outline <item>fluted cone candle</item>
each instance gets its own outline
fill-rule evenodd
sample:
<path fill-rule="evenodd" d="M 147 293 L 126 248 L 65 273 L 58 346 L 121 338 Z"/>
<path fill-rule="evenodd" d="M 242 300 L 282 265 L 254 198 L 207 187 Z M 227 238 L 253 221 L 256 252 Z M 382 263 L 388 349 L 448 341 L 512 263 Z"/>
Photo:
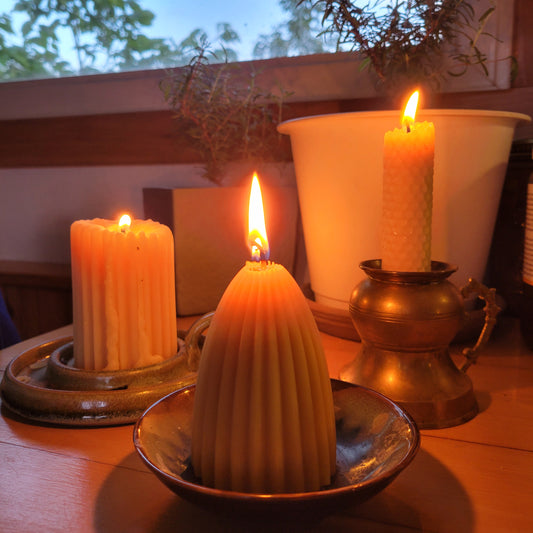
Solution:
<path fill-rule="evenodd" d="M 404 112 L 403 127 L 385 133 L 384 141 L 382 242 L 382 268 L 386 270 L 422 272 L 431 270 L 431 247 L 433 180 L 435 132 L 433 123 L 429 122 L 418 123 L 414 121 L 418 97 L 418 90 L 411 97 Z"/>
<path fill-rule="evenodd" d="M 220 489 L 253 493 L 282 493 L 312 491 L 329 484 L 335 471 L 336 439 L 332 392 L 327 366 L 316 323 L 305 299 L 294 279 L 283 266 L 268 261 L 268 245 L 265 234 L 252 228 L 250 232 L 252 255 L 259 261 L 248 261 L 228 286 L 217 308 L 208 332 L 200 361 L 193 414 L 192 449 L 192 462 L 195 473 L 205 485 Z"/>

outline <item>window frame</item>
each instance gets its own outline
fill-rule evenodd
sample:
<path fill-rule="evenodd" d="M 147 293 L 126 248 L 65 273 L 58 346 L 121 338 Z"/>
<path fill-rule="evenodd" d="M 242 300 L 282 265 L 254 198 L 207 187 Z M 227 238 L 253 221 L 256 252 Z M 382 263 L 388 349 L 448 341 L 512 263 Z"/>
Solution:
<path fill-rule="evenodd" d="M 0 120 L 155 111 L 169 109 L 158 84 L 167 74 L 167 69 L 157 69 L 108 74 L 8 82 L 0 82 Z M 240 62 L 237 67 L 247 69 L 252 68 L 260 73 L 262 87 L 275 91 L 278 86 L 291 93 L 288 102 L 339 100 L 361 98 L 373 98 L 379 96 L 367 71 L 360 71 L 361 62 L 349 53 L 334 53 Z M 484 75 L 480 67 L 470 68 L 464 76 L 449 79 L 441 86 L 440 92 L 460 92 L 502 90 L 510 87 L 514 0 L 497 0 L 497 8 L 490 20 L 487 29 L 495 38 L 486 40 L 488 77 Z M 481 0 L 477 10 L 481 13 L 489 6 L 492 0 Z"/>

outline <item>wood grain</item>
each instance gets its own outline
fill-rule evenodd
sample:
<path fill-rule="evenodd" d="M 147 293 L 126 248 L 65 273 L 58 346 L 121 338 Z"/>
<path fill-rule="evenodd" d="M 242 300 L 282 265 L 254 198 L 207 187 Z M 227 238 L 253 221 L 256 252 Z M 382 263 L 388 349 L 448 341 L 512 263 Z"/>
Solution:
<path fill-rule="evenodd" d="M 100 115 L 12 120 L 0 120 L 0 167 L 9 168 L 132 165 L 171 164 L 183 164 L 200 162 L 201 158 L 179 131 L 179 124 L 173 120 L 170 111 L 148 111 L 144 112 Z M 466 93 L 455 93 L 436 95 L 430 107 L 453 108 L 489 109 L 519 112 L 533 116 L 533 87 L 523 87 L 504 91 L 490 91 Z M 286 119 L 319 114 L 391 108 L 386 99 L 358 99 L 338 101 L 294 103 L 288 105 L 285 115 Z M 525 138 L 533 133 L 532 125 L 518 128 L 517 138 Z M 280 154 L 281 160 L 286 160 L 289 153 L 289 138 L 285 136 Z"/>
<path fill-rule="evenodd" d="M 420 451 L 413 462 L 390 486 L 362 505 L 348 508 L 314 525 L 313 532 L 362 531 L 388 533 L 414 531 L 453 532 L 488 532 L 529 531 L 533 529 L 533 516 L 530 511 L 533 488 L 533 430 L 531 424 L 533 404 L 533 354 L 523 345 L 516 320 L 507 317 L 500 320 L 500 326 L 478 363 L 469 371 L 482 409 L 479 415 L 467 423 L 453 428 L 423 431 Z M 38 531 L 114 532 L 229 531 L 309 531 L 302 525 L 277 523 L 268 525 L 215 514 L 180 499 L 151 474 L 134 451 L 131 426 L 90 429 L 79 429 L 38 425 L 13 416 L 4 407 L 0 417 L 0 531 L 8 533 Z M 360 344 L 322 334 L 330 375 L 335 377 L 340 369 L 357 355 Z M 33 345 L 69 334 L 73 329 L 69 326 L 0 351 L 0 372 L 15 355 Z M 177 320 L 181 329 L 189 328 L 195 316 Z M 454 358 L 458 359 L 460 347 L 454 347 Z"/>

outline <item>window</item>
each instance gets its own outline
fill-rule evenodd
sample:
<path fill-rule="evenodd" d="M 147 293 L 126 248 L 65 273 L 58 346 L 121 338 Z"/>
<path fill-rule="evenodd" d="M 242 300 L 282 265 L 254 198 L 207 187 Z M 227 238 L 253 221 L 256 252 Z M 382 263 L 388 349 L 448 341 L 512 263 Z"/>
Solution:
<path fill-rule="evenodd" d="M 8 8 L 0 14 L 0 80 L 10 80 L 91 74 L 176 66 L 188 63 L 198 47 L 207 47 L 214 54 L 209 56 L 214 62 L 227 60 L 232 62 L 335 51 L 335 44 L 332 38 L 316 37 L 321 31 L 321 11 L 309 2 L 300 4 L 298 0 L 265 0 L 261 2 L 204 0 L 193 2 L 166 0 L 12 0 L 3 4 Z"/>
<path fill-rule="evenodd" d="M 165 73 L 163 69 L 158 69 L 32 81 L 17 81 L 0 84 L 0 115 L 2 119 L 154 110 L 167 108 L 157 84 Z M 278 83 L 293 94 L 293 100 L 321 100 L 371 97 L 376 95 L 372 82 L 351 54 L 341 53 L 332 54 L 320 53 L 295 57 L 282 57 L 259 61 L 256 67 L 262 71 L 263 79 L 273 87 Z M 442 89 L 450 91 L 500 89 L 509 87 L 510 64 L 508 60 L 495 60 L 511 56 L 513 2 L 508 0 L 498 0 L 497 9 L 487 28 L 497 39 L 492 39 L 489 45 L 488 78 L 480 71 L 469 70 L 468 75 L 453 79 Z M 206 22 L 207 2 L 189 2 L 201 17 L 201 23 Z M 233 7 L 239 13 L 239 6 L 252 5 L 257 9 L 258 4 L 245 1 L 228 0 L 224 5 Z M 275 11 L 276 0 L 264 1 L 261 6 L 269 5 L 272 10 L 272 27 L 283 22 L 276 22 Z M 185 2 L 161 1 L 160 6 L 169 8 Z M 484 10 L 492 0 L 479 0 L 479 11 Z M 226 12 L 238 30 L 238 17 Z M 162 17 L 168 20 L 174 17 L 164 10 Z M 150 7 L 155 6 L 156 2 L 150 2 Z"/>

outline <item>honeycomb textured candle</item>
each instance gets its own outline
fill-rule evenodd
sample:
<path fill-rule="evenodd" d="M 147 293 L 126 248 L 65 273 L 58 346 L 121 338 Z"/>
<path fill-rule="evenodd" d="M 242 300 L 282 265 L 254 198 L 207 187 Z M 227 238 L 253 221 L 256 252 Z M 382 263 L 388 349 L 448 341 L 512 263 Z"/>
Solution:
<path fill-rule="evenodd" d="M 75 221 L 71 227 L 71 251 L 73 295 L 74 347 L 74 363 L 76 367 L 91 370 L 119 370 L 145 366 L 161 362 L 176 353 L 177 347 L 173 237 L 169 228 L 154 221 L 133 220 L 130 230 L 121 231 L 116 222 L 100 219 Z"/>
<path fill-rule="evenodd" d="M 331 384 L 317 327 L 306 301 L 295 281 L 283 266 L 270 263 L 265 266 L 249 261 L 230 283 L 219 304 L 208 332 L 200 362 L 193 415 L 192 462 L 195 473 L 204 484 L 220 489 L 256 493 L 284 493 L 316 490 L 329 483 L 335 470 L 336 438 Z"/>
<path fill-rule="evenodd" d="M 431 248 L 434 142 L 434 125 L 430 122 L 414 123 L 409 132 L 399 129 L 385 133 L 384 144 L 383 196 L 382 238 L 382 267 L 387 270 L 420 272 L 431 270 Z"/>

